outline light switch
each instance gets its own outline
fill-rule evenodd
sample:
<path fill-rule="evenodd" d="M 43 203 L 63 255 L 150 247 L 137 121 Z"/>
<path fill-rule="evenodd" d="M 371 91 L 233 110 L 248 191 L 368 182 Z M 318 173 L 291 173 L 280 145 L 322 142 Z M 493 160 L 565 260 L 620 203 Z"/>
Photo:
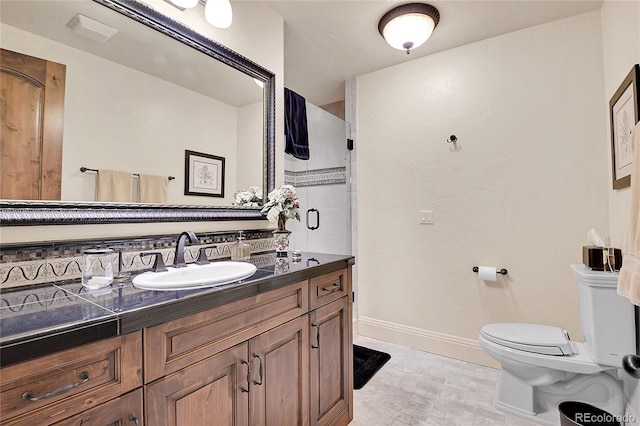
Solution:
<path fill-rule="evenodd" d="M 434 214 L 433 210 L 420 210 L 420 224 L 434 224 Z"/>

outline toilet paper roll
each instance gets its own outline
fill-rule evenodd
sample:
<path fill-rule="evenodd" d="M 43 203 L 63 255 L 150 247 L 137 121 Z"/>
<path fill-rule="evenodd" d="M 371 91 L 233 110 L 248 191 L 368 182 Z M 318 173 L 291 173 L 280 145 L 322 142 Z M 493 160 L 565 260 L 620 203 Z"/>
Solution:
<path fill-rule="evenodd" d="M 497 267 L 481 266 L 478 269 L 479 278 L 485 281 L 497 281 Z"/>

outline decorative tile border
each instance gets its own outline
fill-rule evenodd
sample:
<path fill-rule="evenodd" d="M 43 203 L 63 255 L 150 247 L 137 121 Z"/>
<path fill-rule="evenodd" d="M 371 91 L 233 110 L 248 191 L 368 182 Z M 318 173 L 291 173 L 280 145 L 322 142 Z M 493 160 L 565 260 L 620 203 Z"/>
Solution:
<path fill-rule="evenodd" d="M 328 168 L 311 170 L 299 172 L 289 171 L 285 170 L 285 177 L 284 175 L 285 184 L 293 185 L 295 187 L 301 187 L 338 184 L 345 184 L 347 181 L 347 176 L 346 167 L 336 167 L 334 168 Z"/>
<path fill-rule="evenodd" d="M 1 247 L 0 252 L 0 291 L 30 285 L 57 282 L 81 278 L 81 264 L 83 251 L 92 248 L 114 248 L 113 263 L 113 270 L 118 272 L 118 252 L 122 253 L 123 272 L 134 272 L 151 268 L 153 257 L 141 257 L 140 253 L 146 251 L 161 251 L 165 265 L 171 265 L 174 261 L 176 236 L 164 237 L 72 242 L 46 243 L 41 245 Z M 231 249 L 237 243 L 236 232 L 198 234 L 199 244 L 185 247 L 185 260 L 190 263 L 197 259 L 200 248 L 215 245 L 216 247 L 207 248 L 205 252 L 209 260 L 217 260 L 231 257 Z M 251 247 L 252 254 L 274 251 L 272 230 L 257 230 L 255 231 L 245 231 L 246 241 Z"/>
<path fill-rule="evenodd" d="M 27 314 L 35 312 L 41 312 L 51 308 L 55 305 L 62 305 L 64 306 L 73 304 L 79 297 L 70 293 L 61 288 L 52 286 L 46 286 L 41 288 L 30 289 L 25 291 L 18 291 L 2 294 L 0 298 L 0 313 L 7 317 L 11 316 Z"/>

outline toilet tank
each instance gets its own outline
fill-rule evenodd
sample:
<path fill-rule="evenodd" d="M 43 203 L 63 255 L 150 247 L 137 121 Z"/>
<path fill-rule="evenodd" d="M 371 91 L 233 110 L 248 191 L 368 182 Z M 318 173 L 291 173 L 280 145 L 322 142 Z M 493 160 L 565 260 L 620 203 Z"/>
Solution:
<path fill-rule="evenodd" d="M 621 368 L 623 355 L 635 353 L 635 320 L 633 304 L 627 299 L 617 294 L 617 288 L 618 272 L 612 272 L 592 271 L 582 264 L 570 265 L 577 277 L 581 327 L 584 341 L 594 360 L 600 365 Z"/>

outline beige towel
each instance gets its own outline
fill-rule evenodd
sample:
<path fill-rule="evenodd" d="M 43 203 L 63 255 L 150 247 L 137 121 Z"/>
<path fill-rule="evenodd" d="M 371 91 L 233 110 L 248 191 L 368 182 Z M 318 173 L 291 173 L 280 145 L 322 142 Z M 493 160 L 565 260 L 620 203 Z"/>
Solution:
<path fill-rule="evenodd" d="M 167 201 L 167 194 L 168 178 L 165 176 L 150 175 L 140 174 L 139 183 L 139 202 L 144 203 L 160 203 L 165 204 Z"/>
<path fill-rule="evenodd" d="M 98 169 L 97 186 L 97 201 L 108 202 L 132 202 L 133 173 L 104 169 Z"/>
<path fill-rule="evenodd" d="M 631 176 L 631 204 L 628 224 L 623 244 L 623 263 L 620 271 L 617 290 L 619 294 L 628 298 L 634 304 L 640 306 L 640 122 L 638 122 L 632 132 L 632 140 L 633 158 Z"/>

